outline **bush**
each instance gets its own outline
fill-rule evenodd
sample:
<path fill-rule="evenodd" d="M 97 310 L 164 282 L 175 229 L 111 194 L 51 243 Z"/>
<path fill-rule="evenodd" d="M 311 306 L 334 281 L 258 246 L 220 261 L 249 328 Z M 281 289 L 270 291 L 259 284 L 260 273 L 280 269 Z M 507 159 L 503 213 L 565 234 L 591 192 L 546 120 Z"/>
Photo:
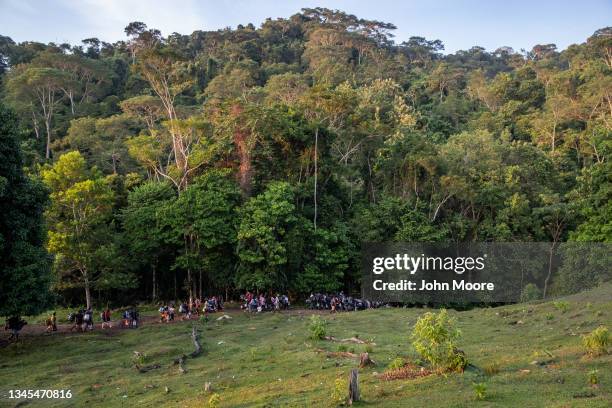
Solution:
<path fill-rule="evenodd" d="M 599 383 L 598 375 L 598 370 L 594 369 L 588 373 L 588 381 L 590 385 L 595 386 Z"/>
<path fill-rule="evenodd" d="M 317 315 L 312 315 L 310 319 L 309 324 L 310 338 L 314 340 L 318 340 L 323 339 L 326 335 L 326 330 L 327 322 Z"/>
<path fill-rule="evenodd" d="M 523 289 L 521 293 L 521 297 L 520 298 L 521 302 L 529 302 L 534 301 L 540 299 L 542 295 L 540 290 L 535 284 L 531 283 L 528 283 Z"/>
<path fill-rule="evenodd" d="M 589 334 L 582 337 L 583 341 L 583 346 L 585 347 L 587 354 L 594 356 L 602 355 L 603 354 L 607 354 L 610 343 L 610 338 L 608 329 L 604 326 L 600 326 Z"/>
<path fill-rule="evenodd" d="M 340 378 L 336 378 L 334 384 L 334 388 L 331 397 L 333 404 L 340 405 L 344 404 L 347 393 L 348 385 L 345 381 Z"/>
<path fill-rule="evenodd" d="M 460 337 L 461 333 L 455 326 L 455 320 L 450 317 L 445 309 L 436 314 L 429 312 L 420 317 L 415 326 L 412 334 L 413 346 L 420 356 L 430 363 L 433 368 L 440 370 L 462 371 L 467 364 L 467 360 L 463 352 L 457 349 L 455 341 Z"/>
<path fill-rule="evenodd" d="M 220 399 L 220 395 L 217 393 L 212 393 L 208 400 L 207 407 L 210 408 L 217 408 L 221 398 Z"/>
<path fill-rule="evenodd" d="M 388 364 L 387 368 L 390 370 L 393 370 L 401 368 L 405 365 L 405 360 L 402 358 L 399 357 L 394 359 Z"/>
<path fill-rule="evenodd" d="M 475 395 L 475 399 L 478 400 L 482 400 L 486 399 L 486 390 L 487 388 L 485 383 L 473 383 L 473 388 Z"/>
<path fill-rule="evenodd" d="M 563 313 L 567 312 L 569 309 L 569 303 L 565 301 L 554 301 L 553 304 L 555 308 Z"/>

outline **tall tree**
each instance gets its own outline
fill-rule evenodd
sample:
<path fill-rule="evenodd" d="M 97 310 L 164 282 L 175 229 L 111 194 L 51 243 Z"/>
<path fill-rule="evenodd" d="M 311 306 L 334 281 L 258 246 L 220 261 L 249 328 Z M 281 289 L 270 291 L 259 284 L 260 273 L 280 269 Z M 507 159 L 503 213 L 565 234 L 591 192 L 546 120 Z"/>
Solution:
<path fill-rule="evenodd" d="M 135 285 L 133 278 L 124 268 L 120 259 L 116 242 L 109 224 L 114 202 L 113 192 L 106 180 L 95 170 L 88 169 L 84 157 L 78 152 L 70 152 L 61 156 L 55 164 L 42 170 L 42 178 L 51 191 L 51 205 L 45 214 L 50 228 L 49 233 L 48 250 L 55 255 L 55 267 L 58 283 L 58 289 L 80 287 L 84 289 L 87 308 L 92 307 L 93 301 L 91 291 L 96 288 L 101 289 L 127 288 Z"/>
<path fill-rule="evenodd" d="M 55 68 L 28 66 L 17 66 L 11 73 L 7 81 L 7 89 L 9 97 L 21 109 L 29 111 L 37 138 L 40 137 L 39 123 L 43 122 L 46 135 L 45 156 L 48 160 L 51 156 L 51 147 L 53 128 L 53 118 L 65 95 L 63 90 L 68 87 L 72 87 L 73 79 L 65 72 Z"/>
<path fill-rule="evenodd" d="M 49 304 L 51 299 L 49 292 L 51 259 L 44 247 L 43 211 L 48 199 L 47 191 L 41 183 L 30 179 L 25 175 L 22 168 L 23 164 L 17 138 L 17 122 L 13 113 L 0 104 L 0 211 L 2 215 L 0 219 L 0 315 L 5 316 L 34 315 L 44 310 Z"/>

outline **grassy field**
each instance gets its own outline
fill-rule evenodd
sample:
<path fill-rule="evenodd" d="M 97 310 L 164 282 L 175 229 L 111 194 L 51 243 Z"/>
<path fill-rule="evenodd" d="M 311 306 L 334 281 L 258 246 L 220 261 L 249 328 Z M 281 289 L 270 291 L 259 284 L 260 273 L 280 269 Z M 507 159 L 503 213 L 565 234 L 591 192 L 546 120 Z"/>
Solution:
<path fill-rule="evenodd" d="M 345 380 L 357 361 L 350 358 L 329 358 L 320 350 L 339 351 L 339 343 L 308 340 L 308 312 L 301 313 L 249 315 L 235 311 L 231 320 L 166 324 L 148 324 L 137 330 L 96 331 L 80 334 L 28 335 L 20 342 L 0 349 L 0 406 L 16 406 L 20 401 L 8 399 L 8 389 L 71 389 L 72 400 L 35 400 L 26 406 L 125 407 L 206 407 L 212 394 L 203 388 L 208 381 L 219 398 L 218 407 L 335 407 L 331 397 L 337 377 Z M 367 407 L 496 407 L 609 407 L 612 401 L 612 354 L 594 358 L 585 356 L 580 337 L 600 325 L 612 326 L 612 284 L 563 299 L 564 303 L 525 304 L 452 313 L 463 333 L 459 345 L 475 368 L 460 374 L 435 375 L 415 379 L 384 381 L 376 376 L 385 370 L 389 361 L 399 356 L 414 360 L 416 356 L 410 346 L 409 335 L 416 320 L 425 309 L 385 309 L 323 316 L 329 322 L 328 334 L 341 338 L 356 336 L 376 342 L 374 346 L 346 344 L 346 350 L 358 353 L 368 350 L 378 366 L 360 370 L 360 382 L 363 401 L 355 405 Z M 181 374 L 173 363 L 176 356 L 193 351 L 190 335 L 193 324 L 198 328 L 205 354 L 186 361 L 187 373 Z M 134 350 L 146 354 L 144 364 L 160 364 L 161 368 L 140 374 L 132 365 Z M 486 383 L 486 400 L 476 402 L 473 383 Z M 598 387 L 589 386 L 588 375 L 597 369 Z"/>

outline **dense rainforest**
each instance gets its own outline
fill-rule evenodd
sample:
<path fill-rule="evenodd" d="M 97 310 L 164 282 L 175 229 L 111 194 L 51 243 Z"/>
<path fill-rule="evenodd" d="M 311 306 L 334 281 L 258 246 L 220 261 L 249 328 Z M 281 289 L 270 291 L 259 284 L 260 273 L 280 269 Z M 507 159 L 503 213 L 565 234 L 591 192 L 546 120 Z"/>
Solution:
<path fill-rule="evenodd" d="M 393 40 L 394 24 L 362 19 L 333 9 L 305 9 L 289 18 L 219 30 L 165 35 L 139 21 L 125 27 L 126 40 L 111 44 L 90 37 L 78 45 L 14 41 L 0 35 L 1 141 L 0 207 L 2 211 L 0 246 L 3 315 L 18 312 L 24 303 L 106 304 L 222 294 L 232 297 L 241 289 L 280 290 L 299 295 L 314 291 L 359 290 L 361 243 L 366 242 L 405 241 L 612 242 L 612 169 L 609 156 L 612 145 L 612 27 L 602 28 L 580 44 L 559 51 L 554 44 L 536 45 L 529 51 L 501 47 L 491 52 L 480 47 L 445 55 L 443 42 L 415 36 L 400 44 Z M 579 276 L 557 280 L 556 290 L 563 291 L 563 285 L 588 284 Z"/>

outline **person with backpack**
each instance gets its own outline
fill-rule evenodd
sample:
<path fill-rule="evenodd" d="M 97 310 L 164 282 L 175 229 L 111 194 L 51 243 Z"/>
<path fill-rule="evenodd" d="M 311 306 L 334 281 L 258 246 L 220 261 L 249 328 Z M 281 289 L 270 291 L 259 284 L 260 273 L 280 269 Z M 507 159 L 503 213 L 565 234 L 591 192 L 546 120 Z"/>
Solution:
<path fill-rule="evenodd" d="M 131 311 L 130 318 L 131 316 L 131 327 L 134 328 L 138 328 L 139 322 L 139 312 L 136 310 L 138 309 L 133 308 Z"/>
<path fill-rule="evenodd" d="M 27 325 L 27 321 L 23 320 L 18 316 L 14 316 L 7 319 L 5 323 L 5 330 L 10 330 L 11 334 L 8 340 L 11 341 L 18 341 L 20 332 L 25 325 Z"/>
<path fill-rule="evenodd" d="M 57 331 L 56 316 L 56 312 L 54 311 L 46 320 L 46 332 L 48 332 Z"/>
<path fill-rule="evenodd" d="M 173 305 L 174 304 L 170 304 L 168 308 L 168 315 L 169 321 L 174 321 L 175 313 L 175 309 Z"/>
<path fill-rule="evenodd" d="M 84 326 L 84 330 L 90 330 L 90 331 L 94 329 L 93 316 L 93 311 L 89 307 L 85 312 L 83 316 Z"/>
<path fill-rule="evenodd" d="M 167 321 L 167 306 L 160 306 L 159 310 L 158 308 L 160 319 L 160 323 L 168 322 Z"/>
<path fill-rule="evenodd" d="M 105 327 L 112 328 L 111 317 L 111 312 L 107 305 L 107 308 L 101 313 L 101 317 L 102 323 L 101 328 L 104 329 Z"/>
<path fill-rule="evenodd" d="M 83 332 L 83 327 L 84 317 L 83 310 L 78 310 L 74 316 L 74 320 L 73 325 L 70 330 L 71 331 L 75 330 Z"/>
<path fill-rule="evenodd" d="M 271 299 L 274 311 L 279 311 L 280 309 L 280 298 L 278 294 L 275 295 L 277 296 L 272 296 L 272 298 Z"/>

